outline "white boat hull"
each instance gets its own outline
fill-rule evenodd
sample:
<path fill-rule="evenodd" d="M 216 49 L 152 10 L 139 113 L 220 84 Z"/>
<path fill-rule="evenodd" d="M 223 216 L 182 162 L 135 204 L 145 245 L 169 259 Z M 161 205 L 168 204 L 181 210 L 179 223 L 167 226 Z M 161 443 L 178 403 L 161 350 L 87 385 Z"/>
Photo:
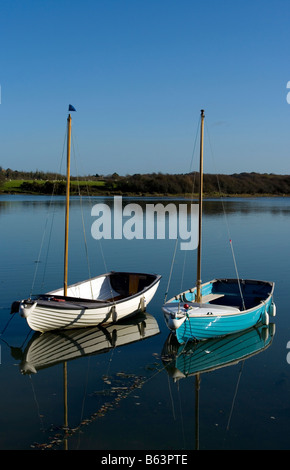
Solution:
<path fill-rule="evenodd" d="M 102 275 L 87 281 L 68 286 L 67 297 L 63 297 L 63 289 L 49 292 L 34 300 L 28 299 L 21 301 L 19 305 L 19 314 L 26 319 L 28 324 L 33 330 L 42 332 L 59 329 L 88 327 L 103 324 L 113 323 L 130 316 L 140 311 L 144 311 L 156 292 L 160 281 L 160 276 L 156 275 L 129 273 L 112 273 Z M 119 284 L 124 284 L 118 289 L 111 280 L 118 278 Z M 130 292 L 124 293 L 125 283 Z"/>

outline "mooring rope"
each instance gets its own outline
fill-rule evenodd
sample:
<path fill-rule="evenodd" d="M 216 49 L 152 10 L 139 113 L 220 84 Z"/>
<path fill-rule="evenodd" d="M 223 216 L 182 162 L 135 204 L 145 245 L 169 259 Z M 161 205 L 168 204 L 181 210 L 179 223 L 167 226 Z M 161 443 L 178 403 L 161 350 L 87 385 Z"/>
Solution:
<path fill-rule="evenodd" d="M 165 303 L 167 299 L 167 296 L 171 280 L 172 273 L 175 259 L 177 247 L 178 239 L 178 237 L 177 236 L 175 244 L 173 257 L 172 259 L 170 271 L 168 281 L 167 288 L 165 293 L 164 302 Z"/>
<path fill-rule="evenodd" d="M 79 180 L 77 177 L 79 195 L 81 202 L 82 218 L 83 230 L 84 234 L 85 244 L 86 255 L 89 273 L 90 284 L 92 299 L 94 298 L 92 285 L 91 280 L 91 273 L 88 248 L 86 236 L 84 219 L 83 212 L 82 196 L 80 190 Z M 108 269 L 101 241 L 100 239 L 98 240 L 102 259 L 104 266 L 105 271 L 107 274 Z M 76 145 L 78 155 L 80 155 L 78 144 L 75 134 L 72 134 L 72 143 L 74 154 L 74 158 L 76 153 L 75 150 Z M 89 191 L 89 186 L 87 183 L 85 186 L 89 202 L 89 206 L 92 207 L 93 205 L 90 192 Z M 115 306 L 116 303 L 114 297 L 114 293 L 110 282 L 108 282 L 108 286 L 111 294 L 112 302 Z M 77 169 L 76 161 L 75 159 L 76 171 L 78 175 L 80 173 Z M 78 161 L 81 161 L 80 157 Z"/>
<path fill-rule="evenodd" d="M 85 228 L 84 217 L 82 199 L 79 180 L 77 176 L 78 192 L 80 200 L 80 207 L 81 211 L 82 223 L 84 239 L 85 250 L 88 269 L 90 283 L 91 295 L 92 299 L 94 299 L 94 297 L 91 279 L 91 271 L 89 259 L 88 247 Z M 78 176 L 78 169 L 77 165 L 75 147 L 74 140 L 74 136 L 72 136 L 72 143 L 74 159 L 76 169 L 76 173 Z"/>
<path fill-rule="evenodd" d="M 178 240 L 178 236 L 177 236 L 172 260 L 171 265 L 169 277 L 167 287 L 165 294 L 164 303 L 166 302 L 169 289 L 172 275 L 176 252 Z M 191 158 L 190 166 L 189 168 L 189 172 L 191 172 L 195 153 L 198 135 L 199 129 L 200 119 L 199 117 L 193 148 Z M 181 279 L 181 290 L 182 288 L 183 280 L 184 276 L 186 260 L 187 250 L 185 250 L 183 267 Z M 194 173 L 193 178 L 191 194 L 191 199 L 193 198 L 195 183 L 195 177 L 196 173 Z"/>
<path fill-rule="evenodd" d="M 44 242 L 46 234 L 48 222 L 54 196 L 56 184 L 57 183 L 56 178 L 54 181 L 52 195 L 51 193 L 50 201 L 47 213 L 46 218 L 44 229 L 41 242 L 39 251 L 38 256 L 36 261 L 36 265 L 33 279 L 30 293 L 30 297 L 31 297 L 34 289 L 36 279 L 41 256 Z M 64 155 L 65 145 L 67 130 L 66 130 L 64 138 L 63 147 L 60 165 L 59 173 L 61 173 L 61 169 Z M 49 243 L 47 252 L 46 261 L 47 263 L 48 249 L 49 251 L 50 242 L 50 238 L 49 239 Z M 46 263 L 45 262 L 44 271 L 45 272 L 46 267 Z M 51 238 L 51 229 L 50 231 L 50 236 Z M 43 272 L 43 278 L 45 274 Z M 42 284 L 44 282 L 44 278 L 43 280 Z"/>
<path fill-rule="evenodd" d="M 217 180 L 218 188 L 222 204 L 223 212 L 225 218 L 226 224 L 229 240 L 231 250 L 233 258 L 234 265 L 239 289 L 244 310 L 245 310 L 245 305 L 244 298 L 242 292 L 238 270 L 233 247 L 232 238 L 230 234 L 230 231 L 226 212 L 221 190 L 220 182 L 217 171 L 216 170 L 214 156 L 211 143 L 207 126 L 206 122 L 207 136 L 210 150 L 214 167 L 215 167 L 215 172 Z"/>

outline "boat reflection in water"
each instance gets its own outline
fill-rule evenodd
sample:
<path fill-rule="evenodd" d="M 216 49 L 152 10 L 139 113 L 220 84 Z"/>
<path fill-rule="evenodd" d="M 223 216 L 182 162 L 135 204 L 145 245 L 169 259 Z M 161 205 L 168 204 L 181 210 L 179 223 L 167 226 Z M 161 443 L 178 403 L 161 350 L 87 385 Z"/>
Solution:
<path fill-rule="evenodd" d="M 20 359 L 20 370 L 23 375 L 30 376 L 42 370 L 63 363 L 63 381 L 64 393 L 63 398 L 64 416 L 62 429 L 64 433 L 61 438 L 59 427 L 56 436 L 50 437 L 48 443 L 34 444 L 34 446 L 43 449 L 49 449 L 63 445 L 64 450 L 68 450 L 68 438 L 85 425 L 104 415 L 111 408 L 129 395 L 131 390 L 142 386 L 142 380 L 133 374 L 117 373 L 119 383 L 121 377 L 124 383 L 122 387 L 113 387 L 108 377 L 101 377 L 111 387 L 112 403 L 104 404 L 95 412 L 82 421 L 77 426 L 69 427 L 68 420 L 68 393 L 67 362 L 87 356 L 96 355 L 106 353 L 113 349 L 147 339 L 160 333 L 159 327 L 155 318 L 146 312 L 141 312 L 135 316 L 106 327 L 97 326 L 77 329 L 50 331 L 42 334 L 35 333 L 23 351 L 19 348 L 11 348 L 11 352 L 15 359 Z"/>
<path fill-rule="evenodd" d="M 193 401 L 195 408 L 195 449 L 199 450 L 199 406 L 201 378 L 202 373 L 214 371 L 223 367 L 230 366 L 241 363 L 243 368 L 244 361 L 263 351 L 271 345 L 275 332 L 275 324 L 269 324 L 268 326 L 254 327 L 241 332 L 219 338 L 212 338 L 207 340 L 196 342 L 190 342 L 185 345 L 181 345 L 177 340 L 174 334 L 171 333 L 165 342 L 162 353 L 162 359 L 169 376 L 176 382 L 184 378 L 191 377 L 195 377 L 195 397 Z M 229 428 L 233 403 L 227 426 L 227 431 Z M 238 382 L 240 378 L 240 371 Z"/>
<path fill-rule="evenodd" d="M 23 374 L 28 374 L 35 373 L 39 370 L 85 356 L 99 354 L 108 352 L 110 349 L 146 339 L 159 333 L 158 323 L 154 317 L 146 312 L 139 314 L 132 318 L 109 326 L 105 328 L 100 326 L 68 330 L 62 330 L 46 332 L 42 334 L 35 333 L 22 354 L 20 369 Z"/>
<path fill-rule="evenodd" d="M 275 333 L 275 324 L 270 324 L 267 326 L 253 327 L 245 331 L 219 338 L 214 338 L 194 343 L 190 342 L 185 345 L 180 345 L 173 334 L 169 335 L 162 351 L 163 362 L 169 375 L 175 380 L 215 370 L 222 367 L 236 364 L 241 361 L 247 359 L 260 352 L 266 349 L 271 343 Z"/>

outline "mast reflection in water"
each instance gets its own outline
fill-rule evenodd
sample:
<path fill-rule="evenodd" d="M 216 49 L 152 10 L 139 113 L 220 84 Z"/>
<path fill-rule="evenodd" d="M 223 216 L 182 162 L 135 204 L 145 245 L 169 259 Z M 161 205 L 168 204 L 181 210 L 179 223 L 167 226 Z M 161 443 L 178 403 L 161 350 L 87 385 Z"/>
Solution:
<path fill-rule="evenodd" d="M 226 366 L 232 366 L 244 361 L 265 350 L 271 345 L 275 332 L 275 324 L 269 324 L 268 326 L 254 327 L 239 333 L 197 342 L 189 342 L 185 345 L 180 345 L 172 332 L 168 337 L 163 347 L 162 354 L 162 360 L 169 376 L 176 382 L 182 379 L 190 377 L 195 377 L 195 448 L 199 450 L 199 398 L 201 379 L 201 374 L 211 372 Z"/>

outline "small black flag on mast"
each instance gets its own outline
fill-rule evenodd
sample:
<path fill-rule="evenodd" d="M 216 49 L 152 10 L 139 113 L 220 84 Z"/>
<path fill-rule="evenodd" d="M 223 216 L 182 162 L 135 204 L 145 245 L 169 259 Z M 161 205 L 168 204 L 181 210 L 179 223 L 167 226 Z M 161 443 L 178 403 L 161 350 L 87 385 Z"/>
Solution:
<path fill-rule="evenodd" d="M 68 111 L 76 111 L 76 110 L 70 103 L 69 106 Z"/>

